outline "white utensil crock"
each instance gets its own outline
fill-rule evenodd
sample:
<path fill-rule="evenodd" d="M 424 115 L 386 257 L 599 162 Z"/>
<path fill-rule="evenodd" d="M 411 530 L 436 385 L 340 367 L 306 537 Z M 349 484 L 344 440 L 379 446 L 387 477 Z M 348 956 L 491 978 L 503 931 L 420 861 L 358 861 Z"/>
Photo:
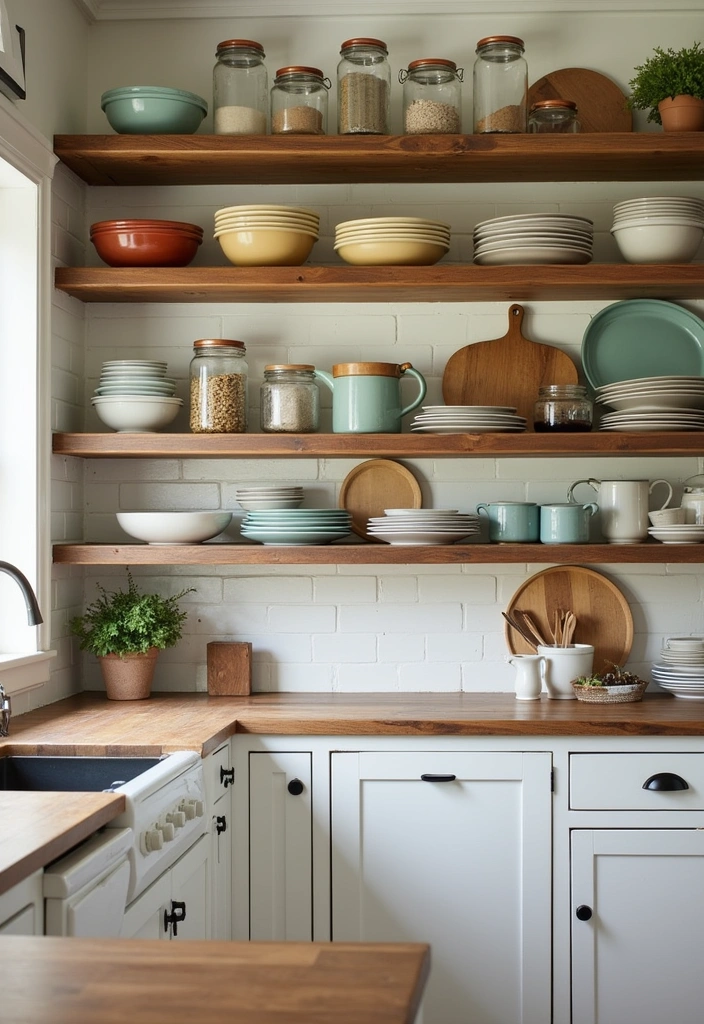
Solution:
<path fill-rule="evenodd" d="M 537 649 L 539 655 L 543 656 L 544 664 L 542 671 L 549 698 L 556 699 L 576 699 L 571 685 L 572 681 L 582 676 L 588 676 L 592 673 L 594 654 L 594 646 L 586 644 L 576 644 L 566 647 L 544 646 L 540 645 Z"/>

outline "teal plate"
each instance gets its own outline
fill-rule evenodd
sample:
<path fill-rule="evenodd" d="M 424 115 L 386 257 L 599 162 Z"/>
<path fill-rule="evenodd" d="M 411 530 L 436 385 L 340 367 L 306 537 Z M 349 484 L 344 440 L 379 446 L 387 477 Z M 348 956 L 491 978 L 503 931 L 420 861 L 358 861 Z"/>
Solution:
<path fill-rule="evenodd" d="M 592 388 L 637 378 L 682 375 L 704 376 L 704 322 L 683 307 L 662 300 L 636 299 L 616 303 L 604 309 L 594 317 L 584 334 L 581 351 L 584 373 Z"/>

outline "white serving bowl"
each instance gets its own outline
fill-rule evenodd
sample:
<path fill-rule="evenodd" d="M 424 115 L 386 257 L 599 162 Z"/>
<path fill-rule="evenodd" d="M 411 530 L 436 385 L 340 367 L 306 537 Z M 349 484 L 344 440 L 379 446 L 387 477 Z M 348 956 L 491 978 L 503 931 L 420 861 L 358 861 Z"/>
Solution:
<path fill-rule="evenodd" d="M 611 230 L 621 253 L 627 262 L 636 264 L 649 263 L 688 263 L 695 257 L 704 236 L 704 225 L 678 218 L 679 224 L 674 219 L 666 221 L 650 221 L 634 220 L 615 223 Z"/>
<path fill-rule="evenodd" d="M 150 544 L 186 544 L 199 543 L 215 537 L 228 527 L 232 518 L 232 512 L 214 511 L 196 511 L 194 512 L 117 512 L 117 520 L 122 529 L 132 537 Z"/>
<path fill-rule="evenodd" d="M 99 418 L 105 425 L 118 432 L 132 432 L 136 433 L 155 432 L 172 423 L 183 403 L 180 399 L 148 396 L 105 396 L 92 398 L 91 401 Z"/>

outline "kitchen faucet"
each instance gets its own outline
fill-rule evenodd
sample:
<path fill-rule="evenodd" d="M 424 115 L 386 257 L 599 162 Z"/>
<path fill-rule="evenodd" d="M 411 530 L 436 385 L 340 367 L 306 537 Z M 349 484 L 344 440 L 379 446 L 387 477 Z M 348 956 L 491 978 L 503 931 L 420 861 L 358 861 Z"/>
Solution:
<path fill-rule="evenodd" d="M 0 560 L 0 570 L 11 576 L 19 586 L 23 594 L 27 611 L 29 625 L 39 625 L 43 620 L 36 596 L 28 580 L 20 570 L 10 563 Z M 4 688 L 0 682 L 0 737 L 8 736 L 9 732 L 9 726 L 11 715 L 11 704 L 10 697 L 5 694 Z"/>

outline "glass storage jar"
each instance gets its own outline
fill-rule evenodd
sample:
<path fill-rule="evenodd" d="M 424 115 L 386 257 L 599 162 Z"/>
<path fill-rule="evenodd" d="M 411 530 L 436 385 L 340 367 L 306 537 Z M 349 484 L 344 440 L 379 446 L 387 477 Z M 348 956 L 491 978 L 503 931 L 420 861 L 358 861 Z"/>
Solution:
<path fill-rule="evenodd" d="M 337 68 L 338 94 L 338 134 L 389 134 L 389 105 L 391 81 L 391 73 L 388 61 L 388 49 L 383 41 L 371 38 L 354 38 L 343 42 L 340 52 L 341 58 Z"/>
<path fill-rule="evenodd" d="M 574 101 L 559 99 L 549 99 L 538 101 L 531 106 L 528 121 L 528 133 L 543 133 L 547 134 L 564 133 L 576 133 L 580 131 L 580 125 L 577 115 L 577 106 Z"/>
<path fill-rule="evenodd" d="M 261 43 L 243 39 L 231 39 L 218 44 L 216 52 L 216 62 L 213 73 L 214 134 L 266 134 L 269 102 L 267 72 L 263 61 L 265 54 Z"/>
<path fill-rule="evenodd" d="M 399 80 L 403 85 L 403 114 L 405 134 L 458 134 L 461 130 L 461 85 L 463 77 L 463 69 L 458 69 L 453 61 L 442 59 L 420 59 L 409 63 L 408 69 L 399 71 Z"/>
<path fill-rule="evenodd" d="M 590 432 L 592 425 L 593 403 L 587 396 L 587 388 L 581 385 L 555 384 L 539 387 L 538 398 L 534 407 L 534 432 Z"/>
<path fill-rule="evenodd" d="M 260 388 L 260 427 L 263 432 L 313 433 L 319 429 L 319 415 L 320 403 L 319 390 L 314 373 L 315 367 L 309 364 L 272 364 L 264 367 L 264 381 Z"/>
<path fill-rule="evenodd" d="M 473 120 L 475 133 L 525 133 L 527 129 L 527 99 L 528 79 L 527 64 L 524 58 L 524 42 L 518 37 L 497 35 L 484 38 L 478 41 L 473 72 Z"/>
<path fill-rule="evenodd" d="M 327 133 L 328 93 L 331 83 L 318 68 L 300 66 L 293 66 L 278 69 L 271 92 L 271 134 L 281 133 L 322 135 Z"/>
<path fill-rule="evenodd" d="M 201 339 L 194 342 L 194 355 L 190 364 L 190 430 L 195 433 L 245 433 L 247 428 L 247 364 L 245 358 L 246 347 L 242 341 L 227 339 Z"/>

